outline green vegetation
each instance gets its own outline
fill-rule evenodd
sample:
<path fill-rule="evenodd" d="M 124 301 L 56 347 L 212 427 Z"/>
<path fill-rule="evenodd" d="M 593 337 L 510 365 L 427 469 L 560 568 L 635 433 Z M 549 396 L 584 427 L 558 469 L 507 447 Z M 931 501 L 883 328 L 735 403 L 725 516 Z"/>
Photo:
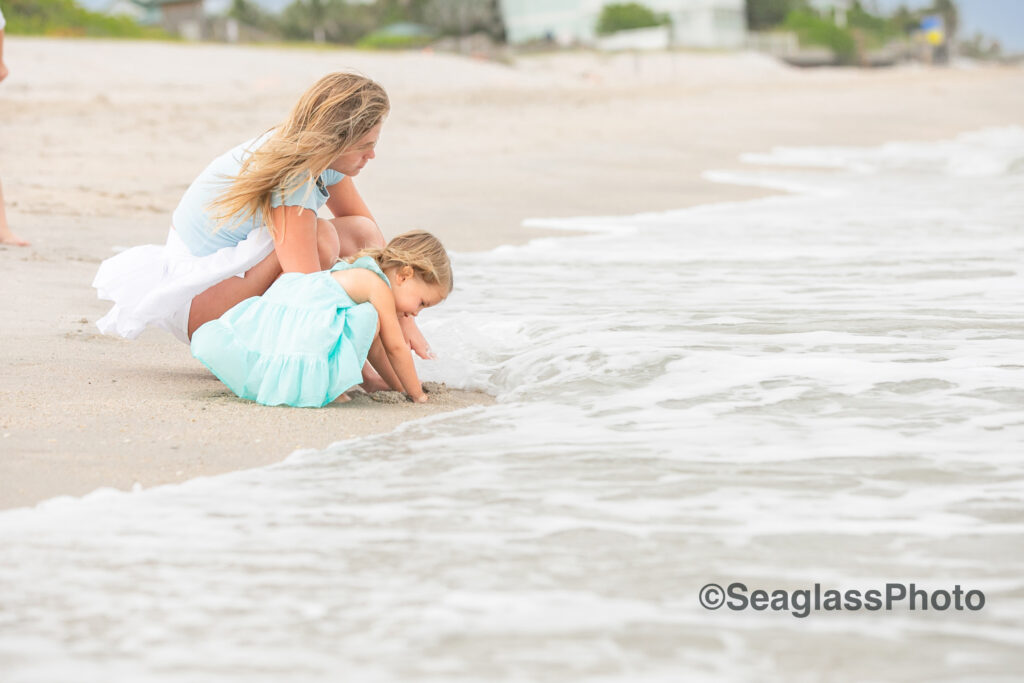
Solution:
<path fill-rule="evenodd" d="M 792 31 L 797 35 L 801 45 L 821 46 L 830 49 L 836 56 L 840 63 L 847 64 L 853 63 L 856 59 L 857 51 L 856 41 L 849 30 L 839 27 L 830 19 L 824 18 L 811 11 L 795 10 L 788 13 L 783 23 L 782 28 Z"/>
<path fill-rule="evenodd" d="M 312 38 L 318 42 L 353 43 L 377 27 L 376 8 L 371 5 L 346 3 L 342 0 L 297 0 L 286 7 L 277 21 L 277 32 L 285 38 L 292 40 L 307 40 Z"/>
<path fill-rule="evenodd" d="M 133 38 L 169 38 L 167 34 L 158 28 L 141 26 L 129 17 L 107 15 L 86 10 L 71 0 L 5 0 L 3 9 L 7 23 L 6 32 L 13 34 Z"/>
<path fill-rule="evenodd" d="M 865 51 L 880 48 L 895 41 L 906 40 L 916 30 L 925 15 L 938 14 L 943 17 L 949 37 L 955 34 L 958 20 L 956 3 L 951 0 L 934 0 L 932 7 L 909 10 L 904 6 L 899 8 L 890 16 L 879 16 L 867 11 L 861 2 L 855 0 L 849 10 L 837 16 L 833 11 L 820 12 L 813 9 L 807 0 L 746 0 L 746 17 L 750 30 L 758 31 L 785 30 L 796 34 L 801 45 L 825 47 L 833 52 L 840 63 L 849 64 L 856 63 Z"/>
<path fill-rule="evenodd" d="M 354 3 L 349 0 L 295 0 L 283 10 L 277 24 L 277 33 L 288 39 L 336 42 L 375 48 L 401 49 L 422 47 L 427 41 L 420 36 L 395 36 L 379 28 L 398 23 L 419 24 L 429 28 L 434 35 L 464 35 L 475 32 L 483 32 L 498 40 L 504 37 L 497 0 L 378 0 L 372 3 Z M 246 22 L 244 15 L 237 13 L 236 18 Z M 248 0 L 234 0 L 238 3 L 244 3 Z"/>
<path fill-rule="evenodd" d="M 640 3 L 605 4 L 599 16 L 596 30 L 599 35 L 605 35 L 624 30 L 662 26 L 670 23 L 668 16 L 664 14 L 658 14 Z"/>
<path fill-rule="evenodd" d="M 770 29 L 781 25 L 789 12 L 795 9 L 806 9 L 806 3 L 799 0 L 747 0 L 745 10 L 748 30 L 757 31 Z"/>
<path fill-rule="evenodd" d="M 363 37 L 356 42 L 356 47 L 367 49 L 393 50 L 414 49 L 424 48 L 432 42 L 435 37 L 428 35 L 396 35 L 379 32 L 374 32 Z"/>
<path fill-rule="evenodd" d="M 265 11 L 254 2 L 247 0 L 233 0 L 227 15 L 241 23 L 270 35 L 279 35 L 278 24 L 278 17 Z"/>
<path fill-rule="evenodd" d="M 430 42 L 433 37 L 445 35 L 464 35 L 482 31 L 498 41 L 505 39 L 498 0 L 378 0 L 368 3 L 345 0 L 294 0 L 278 15 L 263 10 L 254 0 L 232 0 L 227 15 L 254 31 L 249 32 L 267 40 L 310 41 L 349 44 L 375 49 L 395 49 L 418 48 Z M 88 11 L 71 0 L 2 0 L 9 33 L 66 36 L 120 37 L 166 39 L 171 37 L 160 28 L 141 26 L 131 18 Z M 402 22 L 413 23 L 427 27 L 421 35 L 399 35 L 379 28 Z"/>

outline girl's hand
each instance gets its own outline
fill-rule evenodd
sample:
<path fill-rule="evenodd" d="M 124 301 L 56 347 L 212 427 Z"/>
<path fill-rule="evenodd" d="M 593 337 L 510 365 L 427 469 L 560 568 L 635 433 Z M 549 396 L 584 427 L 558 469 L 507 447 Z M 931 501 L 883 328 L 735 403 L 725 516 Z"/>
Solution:
<path fill-rule="evenodd" d="M 405 340 L 412 350 L 421 358 L 427 360 L 435 359 L 436 357 L 431 350 L 428 343 L 416 325 L 414 316 L 400 315 L 399 321 Z"/>
<path fill-rule="evenodd" d="M 408 345 L 404 339 L 391 290 L 386 282 L 368 269 L 354 268 L 331 273 L 334 277 L 355 303 L 370 301 L 377 313 L 379 346 L 395 374 L 393 378 L 384 377 L 390 382 L 392 378 L 406 391 L 415 402 L 425 402 L 426 396 L 416 373 L 412 356 Z M 379 368 L 374 362 L 375 358 L 371 357 L 371 363 L 380 371 L 383 367 L 383 362 Z M 378 346 L 376 340 L 371 346 L 371 352 Z"/>

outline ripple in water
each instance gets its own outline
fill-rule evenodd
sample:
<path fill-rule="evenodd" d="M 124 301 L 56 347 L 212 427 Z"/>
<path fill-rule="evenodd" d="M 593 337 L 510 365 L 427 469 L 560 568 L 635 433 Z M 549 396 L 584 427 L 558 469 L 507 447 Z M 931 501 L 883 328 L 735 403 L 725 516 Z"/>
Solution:
<path fill-rule="evenodd" d="M 796 190 L 796 195 L 623 218 L 587 218 L 537 223 L 587 232 L 456 258 L 460 288 L 424 325 L 442 359 L 421 369 L 427 377 L 495 393 L 499 403 L 409 423 L 392 434 L 342 442 L 323 452 L 298 452 L 282 465 L 129 494 L 107 491 L 0 514 L 0 666 L 5 681 L 425 681 L 440 680 L 603 681 L 893 679 L 1007 679 L 1021 668 L 1024 550 L 1024 274 L 1024 129 L 1007 128 L 965 135 L 949 142 L 868 148 L 786 149 L 751 159 L 759 169 L 712 178 Z M 816 612 L 801 620 L 786 613 L 701 609 L 699 587 L 711 581 L 772 589 L 869 589 L 909 581 L 931 589 L 980 588 L 988 600 L 979 612 Z"/>

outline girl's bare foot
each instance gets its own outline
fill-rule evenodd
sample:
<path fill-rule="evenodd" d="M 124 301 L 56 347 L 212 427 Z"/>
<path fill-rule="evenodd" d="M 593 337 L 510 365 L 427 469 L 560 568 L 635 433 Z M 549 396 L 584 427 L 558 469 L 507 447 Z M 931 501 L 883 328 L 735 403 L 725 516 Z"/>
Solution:
<path fill-rule="evenodd" d="M 374 393 L 380 391 L 388 391 L 392 389 L 384 380 L 379 378 L 371 379 L 365 381 L 359 385 L 366 393 Z"/>

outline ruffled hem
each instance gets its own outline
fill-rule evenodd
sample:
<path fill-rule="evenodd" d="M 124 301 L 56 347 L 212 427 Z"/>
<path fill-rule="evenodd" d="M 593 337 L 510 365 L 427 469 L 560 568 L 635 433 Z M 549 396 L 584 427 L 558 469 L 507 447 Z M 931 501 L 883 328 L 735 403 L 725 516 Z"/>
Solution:
<path fill-rule="evenodd" d="M 377 322 L 376 312 L 370 304 L 331 306 L 307 308 L 308 300 L 299 299 L 299 305 L 290 307 L 254 296 L 240 303 L 219 319 L 208 322 L 195 331 L 191 345 L 193 355 L 238 396 L 266 405 L 289 405 L 297 407 L 322 407 L 333 401 L 346 390 L 362 382 L 362 369 L 376 332 Z M 299 275 L 306 280 L 327 274 Z"/>
<path fill-rule="evenodd" d="M 135 339 L 147 326 L 155 326 L 166 330 L 185 343 L 189 343 L 187 332 L 188 314 L 192 299 L 213 285 L 233 276 L 241 276 L 273 251 L 273 240 L 265 228 L 252 231 L 243 241 L 205 256 L 196 256 L 191 253 L 172 227 L 165 245 L 144 245 L 129 249 L 102 262 L 93 283 L 99 298 L 114 302 L 112 309 L 96 323 L 102 333 Z"/>

